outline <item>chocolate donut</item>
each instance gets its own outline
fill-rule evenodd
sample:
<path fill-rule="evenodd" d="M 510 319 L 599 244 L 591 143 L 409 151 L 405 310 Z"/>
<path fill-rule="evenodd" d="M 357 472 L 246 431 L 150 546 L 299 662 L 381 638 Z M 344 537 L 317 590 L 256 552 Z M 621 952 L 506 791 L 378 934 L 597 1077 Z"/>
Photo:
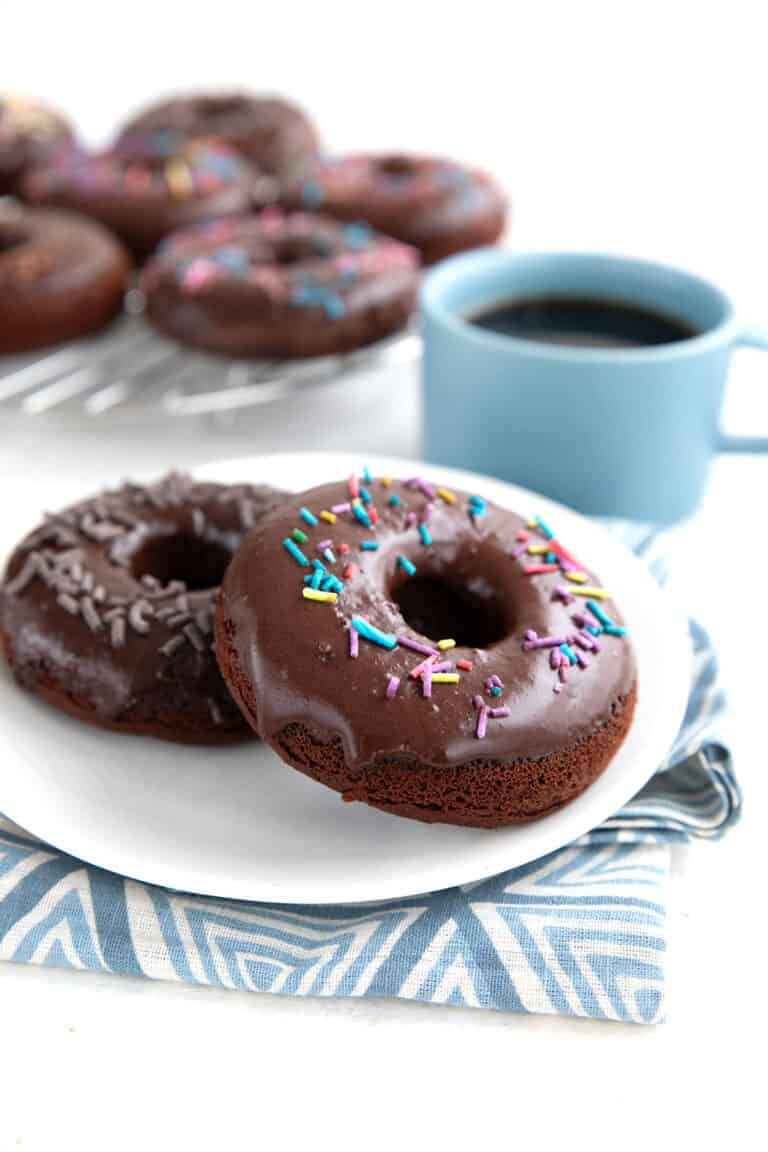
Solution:
<path fill-rule="evenodd" d="M 220 743 L 243 739 L 250 735 L 220 676 L 212 650 L 212 616 L 218 583 L 243 534 L 277 503 L 280 495 L 270 488 L 200 483 L 173 473 L 152 486 L 129 485 L 82 502 L 52 516 L 22 540 L 10 558 L 0 596 L 0 644 L 19 684 L 54 706 L 83 721 L 106 728 L 187 743 Z"/>
<path fill-rule="evenodd" d="M 153 105 L 131 121 L 123 131 L 122 136 L 140 131 L 170 130 L 190 138 L 210 136 L 223 140 L 262 171 L 278 177 L 285 177 L 317 152 L 318 142 L 316 130 L 304 112 L 294 104 L 279 98 L 254 96 L 236 92 L 232 93 L 204 93 L 169 99 Z"/>
<path fill-rule="evenodd" d="M 0 195 L 12 192 L 16 189 L 19 178 L 32 166 L 43 161 L 53 153 L 72 144 L 74 135 L 69 124 L 62 116 L 41 104 L 21 98 L 0 94 Z"/>
<path fill-rule="evenodd" d="M 139 260 L 149 255 L 164 236 L 174 230 L 203 220 L 241 212 L 250 208 L 254 171 L 236 152 L 215 141 L 186 141 L 178 135 L 158 132 L 124 138 L 113 150 L 91 155 L 76 150 L 56 157 L 48 164 L 35 167 L 20 184 L 23 197 L 32 203 L 60 206 L 94 217 L 121 237 Z"/>
<path fill-rule="evenodd" d="M 245 538 L 223 581 L 216 617 L 216 652 L 225 679 L 249 722 L 287 763 L 352 800 L 423 821 L 492 827 L 539 818 L 572 800 L 601 773 L 621 743 L 632 719 L 637 684 L 633 652 L 610 596 L 540 520 L 530 523 L 479 498 L 433 485 L 417 477 L 401 482 L 364 476 L 295 495 Z"/>
<path fill-rule="evenodd" d="M 75 338 L 103 327 L 120 311 L 130 271 L 129 257 L 117 240 L 98 224 L 68 213 L 28 209 L 16 203 L 0 205 L 0 355 L 16 353 Z"/>
<path fill-rule="evenodd" d="M 283 198 L 288 206 L 316 210 L 342 220 L 365 220 L 382 233 L 392 236 L 419 249 L 424 264 L 430 264 L 455 252 L 495 242 L 505 227 L 507 206 L 504 194 L 488 174 L 449 160 L 424 156 L 354 154 L 345 156 L 321 158 L 288 187 Z"/>
<path fill-rule="evenodd" d="M 370 343 L 404 326 L 415 305 L 417 258 L 413 250 L 393 240 L 373 234 L 366 225 L 347 225 L 302 213 L 284 215 L 279 209 L 269 208 L 256 215 L 225 219 L 169 237 L 146 267 L 142 278 L 147 319 L 163 332 L 186 344 L 237 357 L 307 357 L 341 352 Z"/>

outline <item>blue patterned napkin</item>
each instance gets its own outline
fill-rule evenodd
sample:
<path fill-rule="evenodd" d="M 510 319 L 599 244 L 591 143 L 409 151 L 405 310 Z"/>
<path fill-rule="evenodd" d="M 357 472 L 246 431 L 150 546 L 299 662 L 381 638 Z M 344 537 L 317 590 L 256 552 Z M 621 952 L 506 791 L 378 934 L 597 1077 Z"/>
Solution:
<path fill-rule="evenodd" d="M 571 846 L 487 880 L 436 893 L 369 906 L 280 906 L 189 896 L 118 877 L 51 849 L 0 816 L 0 959 L 300 996 L 390 997 L 460 1005 L 654 1023 L 663 1017 L 665 922 L 671 843 L 694 837 L 719 838 L 738 818 L 742 800 L 727 747 L 716 731 L 725 709 L 715 655 L 704 629 L 690 621 L 695 657 L 687 715 L 669 758 L 626 808 Z M 629 542 L 663 580 L 663 547 L 652 533 L 624 530 Z"/>

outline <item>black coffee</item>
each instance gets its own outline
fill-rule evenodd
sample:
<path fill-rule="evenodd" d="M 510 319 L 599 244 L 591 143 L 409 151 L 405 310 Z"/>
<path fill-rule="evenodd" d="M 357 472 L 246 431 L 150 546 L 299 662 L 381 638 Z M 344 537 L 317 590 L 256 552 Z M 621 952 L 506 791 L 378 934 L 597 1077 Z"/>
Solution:
<path fill-rule="evenodd" d="M 504 301 L 467 317 L 472 324 L 484 329 L 521 339 L 560 345 L 605 348 L 638 348 L 686 340 L 696 335 L 695 329 L 679 319 L 630 304 L 597 298 L 548 296 L 521 298 Z"/>

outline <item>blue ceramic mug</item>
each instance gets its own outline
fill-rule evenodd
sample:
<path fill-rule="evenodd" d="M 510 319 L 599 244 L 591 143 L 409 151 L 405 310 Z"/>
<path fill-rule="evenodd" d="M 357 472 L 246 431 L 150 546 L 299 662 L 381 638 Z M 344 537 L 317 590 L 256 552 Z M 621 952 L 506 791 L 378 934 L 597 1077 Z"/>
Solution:
<path fill-rule="evenodd" d="M 768 348 L 768 335 L 739 324 L 730 300 L 719 288 L 692 274 L 662 265 L 608 255 L 571 253 L 521 253 L 496 247 L 476 250 L 445 260 L 426 275 L 421 292 L 423 338 L 424 444 L 426 460 L 476 470 L 528 486 L 588 513 L 669 523 L 693 512 L 702 494 L 712 454 L 719 451 L 768 452 L 768 438 L 725 438 L 718 425 L 731 350 L 740 344 Z M 551 296 L 604 299 L 642 308 L 680 320 L 696 333 L 690 338 L 662 345 L 626 348 L 572 347 L 516 338 L 472 325 L 466 317 L 510 299 Z"/>

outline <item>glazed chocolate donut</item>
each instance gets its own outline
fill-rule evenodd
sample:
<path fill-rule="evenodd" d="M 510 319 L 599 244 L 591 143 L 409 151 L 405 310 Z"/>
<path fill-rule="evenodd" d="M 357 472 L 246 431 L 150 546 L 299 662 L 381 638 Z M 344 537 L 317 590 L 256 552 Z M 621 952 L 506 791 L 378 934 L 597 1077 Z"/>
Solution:
<path fill-rule="evenodd" d="M 205 93 L 169 99 L 153 105 L 131 121 L 123 131 L 122 136 L 136 132 L 170 130 L 190 138 L 210 136 L 223 140 L 264 172 L 279 177 L 288 175 L 317 152 L 318 144 L 316 130 L 304 112 L 293 104 L 278 98 L 253 96 L 236 93 Z"/>
<path fill-rule="evenodd" d="M 256 215 L 227 219 L 170 236 L 146 267 L 142 279 L 148 321 L 183 343 L 232 356 L 307 357 L 341 352 L 370 343 L 404 326 L 415 305 L 417 258 L 413 250 L 400 243 L 371 233 L 366 225 L 347 225 L 302 213 L 284 215 L 279 209 L 269 208 Z"/>
<path fill-rule="evenodd" d="M 61 115 L 38 103 L 16 97 L 0 94 L 0 195 L 15 191 L 19 179 L 30 167 L 43 161 L 54 152 L 70 146 L 73 142 L 73 133 L 69 124 Z"/>
<path fill-rule="evenodd" d="M 28 209 L 16 203 L 0 205 L 0 355 L 16 353 L 75 338 L 98 329 L 108 323 L 120 310 L 130 271 L 129 257 L 117 240 L 98 224 L 68 213 Z"/>
<path fill-rule="evenodd" d="M 94 217 L 121 237 L 138 259 L 148 256 L 164 236 L 176 229 L 203 220 L 241 212 L 250 208 L 254 174 L 248 163 L 226 146 L 214 141 L 188 141 L 170 133 L 154 133 L 126 138 L 110 151 L 93 155 L 72 151 L 32 170 L 20 184 L 24 198 L 33 203 L 63 207 Z"/>
<path fill-rule="evenodd" d="M 245 538 L 223 581 L 216 618 L 216 651 L 224 677 L 249 722 L 287 763 L 352 800 L 423 821 L 492 827 L 539 818 L 572 800 L 601 773 L 623 740 L 633 715 L 637 680 L 633 652 L 610 596 L 538 519 L 532 524 L 479 498 L 433 485 L 417 477 L 401 482 L 364 476 L 295 495 Z"/>
<path fill-rule="evenodd" d="M 19 544 L 9 561 L 0 596 L 0 644 L 19 684 L 54 706 L 83 721 L 106 728 L 187 743 L 220 743 L 243 739 L 250 735 L 220 676 L 212 650 L 212 621 L 215 596 L 221 577 L 243 534 L 277 503 L 280 495 L 270 488 L 200 483 L 173 473 L 152 486 L 132 485 L 91 498 L 50 517 Z"/>
<path fill-rule="evenodd" d="M 317 210 L 342 220 L 365 220 L 379 231 L 419 248 L 423 264 L 430 264 L 458 251 L 496 242 L 505 227 L 507 206 L 505 196 L 489 175 L 452 161 L 424 156 L 356 154 L 322 158 L 308 168 L 284 193 L 284 201 L 289 207 Z"/>

